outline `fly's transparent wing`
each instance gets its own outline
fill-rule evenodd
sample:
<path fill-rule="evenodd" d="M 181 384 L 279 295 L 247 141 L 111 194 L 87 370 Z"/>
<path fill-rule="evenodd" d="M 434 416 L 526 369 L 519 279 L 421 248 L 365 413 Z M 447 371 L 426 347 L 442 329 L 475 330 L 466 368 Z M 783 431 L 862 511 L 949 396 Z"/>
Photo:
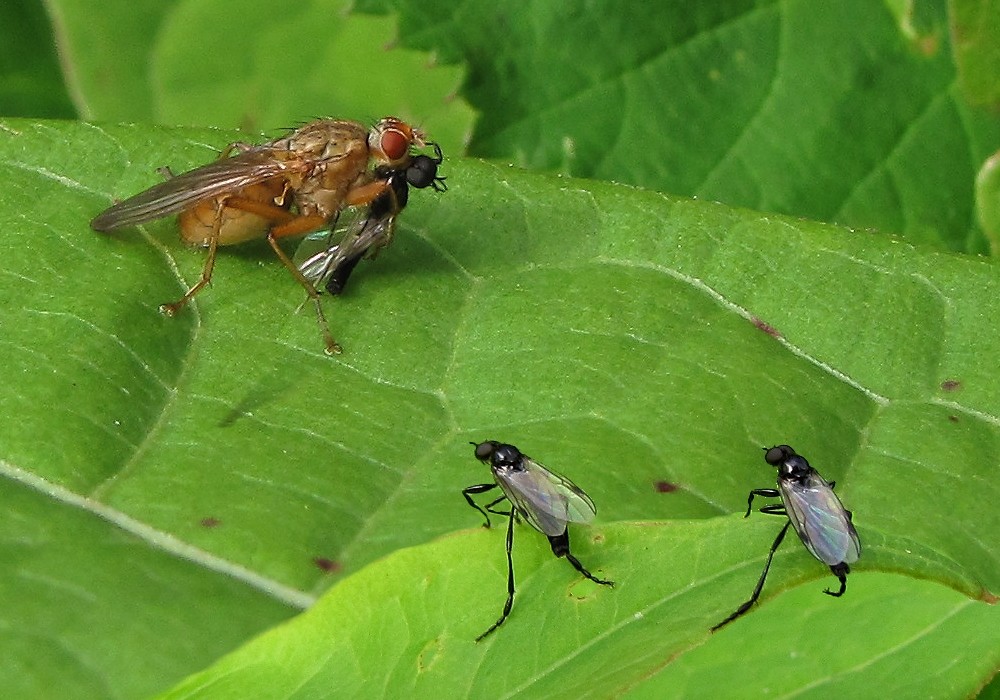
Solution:
<path fill-rule="evenodd" d="M 336 231 L 320 231 L 306 236 L 297 248 L 293 258 L 294 263 L 306 279 L 310 281 L 315 287 L 320 288 L 335 269 L 339 247 Z"/>
<path fill-rule="evenodd" d="M 526 456 L 521 462 L 522 470 L 507 469 L 495 471 L 497 480 L 507 497 L 525 520 L 531 525 L 548 536 L 562 535 L 568 522 L 588 523 L 596 516 L 596 508 L 591 498 L 570 480 L 551 471 Z"/>
<path fill-rule="evenodd" d="M 170 178 L 138 194 L 112 206 L 93 219 L 91 223 L 92 228 L 99 231 L 106 231 L 139 224 L 179 212 L 199 202 L 227 194 L 235 194 L 242 188 L 284 175 L 297 167 L 294 160 L 290 162 L 280 159 L 271 147 L 255 147 L 231 157 L 223 158 L 185 173 Z"/>
<path fill-rule="evenodd" d="M 396 216 L 394 212 L 381 216 L 370 213 L 352 212 L 341 217 L 333 231 L 308 236 L 295 252 L 294 261 L 306 278 L 317 288 L 325 285 L 333 273 L 346 261 L 359 258 L 390 243 L 394 233 Z"/>
<path fill-rule="evenodd" d="M 842 503 L 828 483 L 818 473 L 812 472 L 803 484 L 779 481 L 779 486 L 786 509 L 793 526 L 806 547 L 817 559 L 831 566 L 841 563 L 852 563 L 860 557 L 860 542 L 856 531 Z"/>

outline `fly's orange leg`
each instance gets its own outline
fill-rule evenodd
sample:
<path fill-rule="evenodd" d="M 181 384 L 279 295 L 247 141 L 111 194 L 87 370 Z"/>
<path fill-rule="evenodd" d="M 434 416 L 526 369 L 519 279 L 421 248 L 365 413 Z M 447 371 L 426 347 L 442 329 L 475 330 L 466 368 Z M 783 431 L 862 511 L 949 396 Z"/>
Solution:
<path fill-rule="evenodd" d="M 320 296 L 315 287 L 285 253 L 278 244 L 278 239 L 312 232 L 330 224 L 326 218 L 318 214 L 300 215 L 296 216 L 284 210 L 280 210 L 288 218 L 271 229 L 267 236 L 268 242 L 280 260 L 306 292 L 316 309 L 318 323 L 326 345 L 327 354 L 340 354 L 343 350 L 331 334 L 328 323 L 323 310 Z M 386 180 L 379 180 L 354 188 L 347 193 L 344 200 L 345 205 L 352 206 L 369 204 L 390 188 Z M 243 209 L 264 216 L 260 208 L 261 202 L 249 201 Z"/>
<path fill-rule="evenodd" d="M 388 180 L 376 180 L 350 189 L 345 195 L 344 200 L 344 205 L 349 206 L 368 205 L 376 199 L 384 194 L 390 188 Z"/>
<path fill-rule="evenodd" d="M 226 206 L 255 214 L 270 221 L 274 224 L 268 232 L 267 241 L 283 264 L 304 289 L 316 308 L 317 320 L 326 348 L 327 354 L 340 354 L 343 350 L 333 337 L 321 305 L 320 297 L 316 289 L 302 274 L 298 268 L 288 257 L 276 242 L 279 238 L 304 234 L 318 229 L 327 224 L 326 218 L 319 215 L 297 215 L 270 203 L 240 198 L 231 198 L 226 201 Z"/>
<path fill-rule="evenodd" d="M 280 224 L 296 218 L 295 215 L 278 206 L 263 202 L 236 197 L 221 197 L 215 203 L 215 211 L 211 234 L 207 236 L 208 251 L 201 277 L 181 298 L 175 302 L 161 304 L 160 311 L 169 316 L 174 316 L 198 293 L 211 282 L 225 212 L 227 208 L 245 211 L 255 214 L 274 224 Z"/>
<path fill-rule="evenodd" d="M 396 194 L 390 185 L 388 179 L 379 179 L 354 188 L 348 191 L 345 196 L 345 205 L 350 206 L 369 205 L 377 199 L 388 193 L 392 200 L 391 211 L 395 214 L 401 210 Z M 376 258 L 381 249 L 388 246 L 392 242 L 393 232 L 391 228 L 386 240 L 376 247 L 374 247 L 367 252 L 367 257 L 372 260 Z"/>
<path fill-rule="evenodd" d="M 314 286 L 288 257 L 278 244 L 277 238 L 299 235 L 319 229 L 327 223 L 325 218 L 317 215 L 301 215 L 271 229 L 267 236 L 268 242 L 280 260 L 302 287 L 313 302 L 317 313 L 317 320 L 326 345 L 326 354 L 340 354 L 343 350 L 331 334 L 327 320 L 323 311 L 320 297 Z"/>
<path fill-rule="evenodd" d="M 208 252 L 200 280 L 187 291 L 182 298 L 174 302 L 160 304 L 159 311 L 168 316 L 173 317 L 202 289 L 210 283 L 214 267 L 218 245 L 219 232 L 226 203 L 226 199 L 221 199 L 216 202 L 216 208 L 212 234 L 209 240 Z"/>
<path fill-rule="evenodd" d="M 227 145 L 220 153 L 217 160 L 222 160 L 230 156 L 234 151 L 245 152 L 253 148 L 254 145 L 243 142 L 234 142 Z"/>
<path fill-rule="evenodd" d="M 280 247 L 278 239 L 312 232 L 330 224 L 326 217 L 316 214 L 299 215 L 271 202 L 236 196 L 219 198 L 216 204 L 212 230 L 208 238 L 208 252 L 200 280 L 178 301 L 160 305 L 160 311 L 167 315 L 174 316 L 198 293 L 206 286 L 210 284 L 224 220 L 224 213 L 227 208 L 239 210 L 259 216 L 271 224 L 266 237 L 270 245 L 281 262 L 304 289 L 316 308 L 317 320 L 328 354 L 339 354 L 343 350 L 333 337 L 323 310 L 319 293 Z M 347 193 L 344 203 L 349 206 L 366 205 L 383 195 L 389 187 L 387 181 L 377 180 L 354 188 Z"/>

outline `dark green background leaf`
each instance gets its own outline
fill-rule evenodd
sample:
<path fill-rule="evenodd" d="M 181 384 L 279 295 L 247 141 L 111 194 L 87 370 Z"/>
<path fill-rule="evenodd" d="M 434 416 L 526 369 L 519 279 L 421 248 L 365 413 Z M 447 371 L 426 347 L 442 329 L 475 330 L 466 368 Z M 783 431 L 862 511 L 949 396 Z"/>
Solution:
<path fill-rule="evenodd" d="M 372 667 L 392 647 L 399 655 L 379 688 L 406 688 L 443 638 L 440 669 L 461 689 L 568 688 L 622 689 L 667 666 L 651 683 L 671 686 L 679 654 L 756 637 L 757 626 L 807 614 L 859 622 L 883 607 L 894 619 L 937 620 L 930 644 L 898 658 L 903 678 L 928 669 L 928 645 L 950 655 L 955 644 L 996 649 L 994 609 L 981 605 L 1000 590 L 997 499 L 998 393 L 990 358 L 999 353 L 997 274 L 992 263 L 919 250 L 881 237 L 604 184 L 530 175 L 505 167 L 448 159 L 449 193 L 414 193 L 393 248 L 361 267 L 344 297 L 325 303 L 345 355 L 328 359 L 300 290 L 262 244 L 223 251 L 212 288 L 176 320 L 160 316 L 155 306 L 178 296 L 200 269 L 202 256 L 180 246 L 172 220 L 110 236 L 90 232 L 85 223 L 112 200 L 156 182 L 155 167 L 187 168 L 206 161 L 236 133 L 10 121 L 0 124 L 0 219 L 5 231 L 1 282 L 13 304 L 4 313 L 3 416 L 1 470 L 29 487 L 25 516 L 8 525 L 12 547 L 69 504 L 114 521 L 66 529 L 76 555 L 102 561 L 102 542 L 124 537 L 145 559 L 137 568 L 165 591 L 147 599 L 134 595 L 135 555 L 106 560 L 125 573 L 96 581 L 76 566 L 45 568 L 44 586 L 82 593 L 52 602 L 98 610 L 139 598 L 130 615 L 163 632 L 159 650 L 123 639 L 98 664 L 111 698 L 162 689 L 327 588 L 334 572 L 355 573 L 326 598 L 311 633 L 274 638 L 292 654 L 326 658 L 348 614 L 369 641 L 354 650 L 359 669 Z M 487 646 L 468 642 L 495 616 L 502 601 L 502 534 L 478 531 L 392 554 L 479 523 L 458 492 L 487 478 L 467 441 L 505 439 L 578 482 L 597 500 L 602 526 L 575 534 L 574 547 L 585 564 L 620 581 L 614 592 L 583 582 L 529 530 L 518 533 L 522 589 L 510 624 Z M 865 551 L 845 600 L 820 595 L 828 573 L 793 541 L 782 548 L 759 611 L 709 640 L 706 630 L 746 598 L 780 520 L 740 517 L 747 490 L 774 483 L 759 447 L 790 442 L 837 485 L 863 536 Z M 22 603 L 36 591 L 23 584 L 11 601 L 10 646 L 29 634 L 95 659 L 115 635 L 114 617 L 95 635 L 80 617 Z M 540 617 L 549 631 L 528 654 L 523 676 L 506 677 L 510 652 L 490 656 L 491 645 L 524 647 L 523 626 Z M 901 626 L 880 634 L 857 634 L 855 654 L 877 659 L 910 633 Z M 953 687 L 976 687 L 997 668 L 997 658 L 969 654 Z M 160 624 L 180 603 L 205 596 L 201 587 L 216 587 L 211 606 L 192 602 L 187 623 Z M 327 672 L 348 673 L 335 653 L 305 697 L 329 690 Z M 229 680 L 246 695 L 265 691 L 250 673 Z M 589 603 L 572 615 L 558 591 L 564 586 Z M 790 687 L 811 683 L 812 667 L 790 667 Z M 0 574 L 6 589 L 27 577 L 17 563 Z M 771 661 L 763 656 L 741 664 L 748 676 Z M 638 611 L 656 620 L 648 629 L 628 622 Z M 569 651 L 591 637 L 601 642 L 581 655 Z M 236 628 L 223 642 L 210 637 L 226 623 Z M 858 671 L 862 683 L 883 669 L 873 664 Z M 162 649 L 180 644 L 186 649 L 164 661 Z M 680 486 L 674 493 L 658 492 L 661 480 Z M 626 668 L 619 659 L 646 653 Z M 651 517 L 673 523 L 630 524 Z"/>
<path fill-rule="evenodd" d="M 347 14 L 343 0 L 315 0 L 279 10 L 263 0 L 242 4 L 239 14 L 221 0 L 143 0 L 120 16 L 113 8 L 96 14 L 85 0 L 56 0 L 52 4 L 69 78 L 83 116 L 108 120 L 135 119 L 271 130 L 319 114 L 369 118 L 394 111 L 423 125 L 455 155 L 470 133 L 472 113 L 453 97 L 465 75 L 461 94 L 479 113 L 469 150 L 475 155 L 512 160 L 525 166 L 635 184 L 659 190 L 880 231 L 941 248 L 980 254 L 991 249 L 976 217 L 974 179 L 985 158 L 1000 146 L 1000 120 L 995 111 L 969 105 L 993 103 L 1000 31 L 989 6 L 960 0 L 886 4 L 855 0 L 821 9 L 806 1 L 722 0 L 695 5 L 679 2 L 627 6 L 607 0 L 578 5 L 516 0 L 482 3 L 451 0 L 366 0 L 357 4 L 359 12 L 397 12 L 400 45 L 426 54 L 403 50 L 396 43 L 396 18 Z M 433 55 L 454 66 L 430 66 Z"/>
<path fill-rule="evenodd" d="M 469 150 L 474 155 L 510 159 L 525 166 L 641 185 L 653 189 L 905 235 L 906 239 L 955 250 L 984 253 L 988 248 L 974 216 L 973 178 L 983 160 L 1000 145 L 1000 121 L 995 113 L 970 109 L 957 87 L 944 2 L 876 3 L 860 0 L 820 5 L 809 1 L 729 0 L 695 4 L 681 1 L 623 5 L 612 0 L 580 4 L 511 0 L 489 3 L 455 0 L 367 0 L 358 4 L 362 10 L 391 7 L 400 13 L 400 33 L 406 46 L 439 52 L 445 60 L 464 61 L 470 70 L 463 94 L 481 114 Z M 963 53 L 996 53 L 1000 34 L 994 21 L 980 24 L 976 35 L 964 34 Z M 972 75 L 995 80 L 989 71 L 979 67 Z"/>
<path fill-rule="evenodd" d="M 64 86 L 50 26 L 42 5 L 36 0 L 5 0 L 0 7 L 0 109 L 0 115 L 9 116 L 60 118 L 73 118 L 75 111 Z"/>

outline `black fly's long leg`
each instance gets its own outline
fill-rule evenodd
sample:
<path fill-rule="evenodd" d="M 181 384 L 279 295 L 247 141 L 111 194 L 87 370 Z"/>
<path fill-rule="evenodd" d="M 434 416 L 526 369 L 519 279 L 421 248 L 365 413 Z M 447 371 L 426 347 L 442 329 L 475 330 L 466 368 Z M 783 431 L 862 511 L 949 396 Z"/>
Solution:
<path fill-rule="evenodd" d="M 761 508 L 759 512 L 766 514 L 768 514 L 788 517 L 786 507 L 782 504 L 772 504 Z"/>
<path fill-rule="evenodd" d="M 506 516 L 510 515 L 510 511 L 506 510 L 498 510 L 494 507 L 506 500 L 508 496 L 504 495 L 486 505 L 485 508 L 488 512 L 498 515 Z"/>
<path fill-rule="evenodd" d="M 750 491 L 748 499 L 748 508 L 744 517 L 749 517 L 752 509 L 752 504 L 754 496 L 769 497 L 780 497 L 780 492 L 776 489 L 755 489 Z"/>
<path fill-rule="evenodd" d="M 508 595 L 500 618 L 488 629 L 478 637 L 476 638 L 476 642 L 480 641 L 499 627 L 506 619 L 511 611 L 515 592 L 515 585 L 512 555 L 513 532 L 515 516 L 515 510 L 512 508 L 509 515 L 509 520 L 506 538 L 506 551 L 508 567 Z"/>
<path fill-rule="evenodd" d="M 846 592 L 846 576 L 850 571 L 848 563 L 841 563 L 830 567 L 833 574 L 838 577 L 840 583 L 840 587 L 838 591 L 834 592 L 828 589 L 824 589 L 825 594 L 835 597 L 840 597 Z"/>
<path fill-rule="evenodd" d="M 484 527 L 489 528 L 490 524 L 489 514 L 472 499 L 471 495 L 476 494 L 483 493 L 498 487 L 496 483 L 481 484 L 468 487 L 463 489 L 462 493 L 469 505 L 481 513 L 485 519 Z M 494 505 L 495 503 L 489 505 Z"/>
<path fill-rule="evenodd" d="M 570 551 L 569 544 L 568 529 L 560 535 L 554 536 L 548 536 L 552 550 L 556 557 L 565 557 L 578 572 L 588 579 L 596 583 L 613 587 L 615 582 L 602 579 L 596 577 L 589 572 Z"/>
<path fill-rule="evenodd" d="M 783 527 L 774 541 L 770 550 L 765 567 L 753 592 L 749 600 L 740 606 L 734 613 L 718 624 L 711 628 L 713 632 L 746 613 L 759 598 L 775 552 L 783 540 L 787 531 L 791 525 L 790 519 Z"/>

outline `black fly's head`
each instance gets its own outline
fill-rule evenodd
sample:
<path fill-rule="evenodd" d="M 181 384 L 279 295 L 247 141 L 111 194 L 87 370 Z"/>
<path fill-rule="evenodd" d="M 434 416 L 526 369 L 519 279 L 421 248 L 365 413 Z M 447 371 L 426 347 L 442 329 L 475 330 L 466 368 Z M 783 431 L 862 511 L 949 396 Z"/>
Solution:
<path fill-rule="evenodd" d="M 439 145 L 434 143 L 435 157 L 424 155 L 414 156 L 406 170 L 406 178 L 409 184 L 417 188 L 432 187 L 435 191 L 442 192 L 446 190 L 445 178 L 437 175 L 438 167 L 443 161 L 443 155 Z"/>
<path fill-rule="evenodd" d="M 801 481 L 814 471 L 806 459 L 798 454 L 789 445 L 779 445 L 766 450 L 765 460 L 768 464 L 778 467 L 778 479 L 786 481 Z"/>
<path fill-rule="evenodd" d="M 489 462 L 493 470 L 519 470 L 523 455 L 515 446 L 494 441 L 486 441 L 476 444 L 475 454 L 477 458 L 485 462 Z"/>
<path fill-rule="evenodd" d="M 791 457 L 796 455 L 794 449 L 787 445 L 778 445 L 765 450 L 765 461 L 772 466 L 778 466 Z"/>

